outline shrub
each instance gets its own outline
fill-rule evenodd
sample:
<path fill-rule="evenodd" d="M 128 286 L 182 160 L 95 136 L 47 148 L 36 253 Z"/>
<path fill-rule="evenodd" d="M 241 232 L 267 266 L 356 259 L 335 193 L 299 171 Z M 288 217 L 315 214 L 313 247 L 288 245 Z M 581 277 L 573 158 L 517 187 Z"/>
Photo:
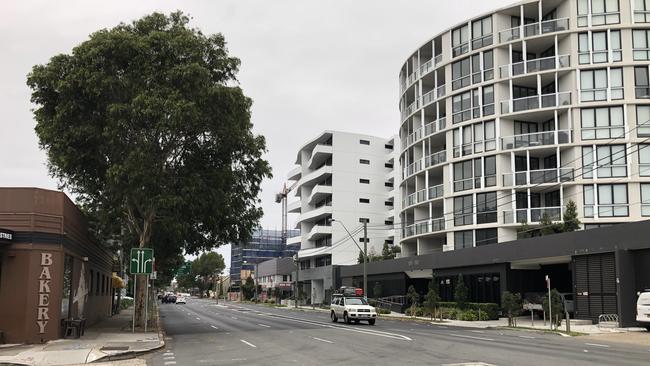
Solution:
<path fill-rule="evenodd" d="M 134 303 L 133 299 L 126 299 L 122 298 L 121 300 L 120 298 L 120 309 L 122 309 L 123 310 L 128 308 L 134 304 Z"/>
<path fill-rule="evenodd" d="M 470 309 L 463 311 L 461 311 L 459 316 L 459 320 L 468 321 L 474 321 L 478 320 L 478 312 L 474 310 Z"/>
<path fill-rule="evenodd" d="M 390 310 L 377 307 L 375 307 L 376 312 L 379 314 L 390 314 L 391 312 Z"/>
<path fill-rule="evenodd" d="M 478 312 L 480 305 L 481 319 L 488 320 L 495 320 L 499 318 L 499 305 L 495 303 L 466 303 L 465 307 L 468 309 L 474 310 Z M 438 305 L 441 308 L 447 308 L 447 313 L 443 312 L 443 318 L 452 319 L 448 317 L 448 309 L 458 308 L 457 302 L 439 302 Z"/>

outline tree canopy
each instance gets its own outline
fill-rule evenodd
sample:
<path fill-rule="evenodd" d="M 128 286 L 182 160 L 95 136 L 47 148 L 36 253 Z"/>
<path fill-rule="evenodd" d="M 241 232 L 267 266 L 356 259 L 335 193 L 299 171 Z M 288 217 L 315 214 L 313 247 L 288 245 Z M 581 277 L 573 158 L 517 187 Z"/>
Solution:
<path fill-rule="evenodd" d="M 157 229 L 162 227 L 161 234 L 172 236 L 176 240 L 163 243 L 172 247 L 166 251 L 176 258 L 181 252 L 196 253 L 226 243 L 247 239 L 262 214 L 258 197 L 261 181 L 271 175 L 269 163 L 261 157 L 266 150 L 264 137 L 253 134 L 250 119 L 252 102 L 237 85 L 238 59 L 229 55 L 222 34 L 207 35 L 188 25 L 189 18 L 180 11 L 169 15 L 154 13 L 128 24 L 122 23 L 111 29 L 98 30 L 68 54 L 55 55 L 47 64 L 34 66 L 26 81 L 32 92 L 36 130 L 41 148 L 46 151 L 51 175 L 60 180 L 61 186 L 75 194 L 80 202 L 102 220 L 110 220 L 135 235 L 139 247 L 153 247 L 159 252 L 161 243 L 151 241 Z"/>

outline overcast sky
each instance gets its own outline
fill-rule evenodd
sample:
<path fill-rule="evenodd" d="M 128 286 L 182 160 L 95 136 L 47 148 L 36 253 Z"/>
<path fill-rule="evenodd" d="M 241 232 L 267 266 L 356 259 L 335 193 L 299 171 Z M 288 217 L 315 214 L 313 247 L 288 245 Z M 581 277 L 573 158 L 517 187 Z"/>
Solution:
<path fill-rule="evenodd" d="M 58 183 L 48 176 L 45 154 L 39 149 L 30 108 L 30 92 L 25 83 L 26 77 L 33 65 L 46 63 L 53 55 L 70 52 L 74 46 L 84 41 L 93 31 L 114 26 L 120 22 L 129 22 L 153 11 L 169 12 L 180 9 L 192 16 L 192 25 L 208 34 L 220 32 L 225 36 L 230 53 L 242 60 L 238 78 L 245 93 L 253 99 L 252 121 L 256 133 L 266 136 L 268 152 L 265 157 L 272 164 L 274 178 L 263 183 L 262 204 L 265 214 L 261 223 L 266 229 L 281 228 L 281 207 L 274 202 L 274 194 L 281 188 L 294 161 L 298 147 L 325 129 L 365 133 L 386 137 L 397 133 L 399 123 L 398 104 L 398 72 L 405 59 L 422 44 L 441 31 L 480 13 L 510 4 L 513 0 L 341 1 L 276 0 L 180 1 L 63 1 L 3 0 L 0 4 L 0 127 L 0 186 L 30 186 L 55 189 Z M 290 225 L 296 217 L 290 217 Z"/>

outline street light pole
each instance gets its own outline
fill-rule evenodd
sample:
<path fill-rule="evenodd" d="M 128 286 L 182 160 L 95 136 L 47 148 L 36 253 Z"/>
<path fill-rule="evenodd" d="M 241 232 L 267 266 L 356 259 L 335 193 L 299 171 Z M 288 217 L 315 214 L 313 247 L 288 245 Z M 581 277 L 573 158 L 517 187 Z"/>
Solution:
<path fill-rule="evenodd" d="M 258 293 L 258 284 L 257 286 L 258 280 L 258 262 L 254 263 L 255 272 L 254 273 L 254 287 L 255 285 L 254 293 L 254 297 L 256 304 L 258 301 L 258 297 L 257 299 Z"/>
<path fill-rule="evenodd" d="M 299 307 L 297 306 L 298 302 L 299 286 L 299 277 L 300 263 L 299 252 L 300 251 L 296 252 L 296 274 L 295 283 L 294 304 L 295 308 Z"/>
<path fill-rule="evenodd" d="M 348 234 L 355 244 L 363 254 L 363 289 L 364 297 L 368 298 L 367 297 L 367 264 L 368 260 L 367 251 L 367 240 L 368 242 L 367 233 L 367 222 L 365 219 L 363 223 L 364 237 L 364 247 L 362 250 L 361 248 L 342 221 L 336 220 L 332 218 L 331 221 L 340 223 Z"/>

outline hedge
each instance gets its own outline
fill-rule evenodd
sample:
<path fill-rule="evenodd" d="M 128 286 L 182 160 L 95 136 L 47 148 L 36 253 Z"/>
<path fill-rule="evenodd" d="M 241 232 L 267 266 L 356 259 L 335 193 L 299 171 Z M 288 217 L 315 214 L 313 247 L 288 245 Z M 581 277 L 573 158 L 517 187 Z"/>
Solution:
<path fill-rule="evenodd" d="M 437 316 L 441 316 L 439 312 L 442 312 L 442 317 L 445 319 L 473 321 L 480 320 L 495 320 L 498 319 L 499 313 L 499 308 L 497 304 L 493 303 L 467 303 L 465 309 L 458 309 L 456 302 L 439 302 L 437 310 Z M 415 311 L 415 316 L 422 317 L 431 316 L 429 309 L 422 307 L 417 307 Z M 413 316 L 410 306 L 404 313 L 409 316 Z M 479 305 L 480 307 L 480 319 L 479 318 Z"/>

